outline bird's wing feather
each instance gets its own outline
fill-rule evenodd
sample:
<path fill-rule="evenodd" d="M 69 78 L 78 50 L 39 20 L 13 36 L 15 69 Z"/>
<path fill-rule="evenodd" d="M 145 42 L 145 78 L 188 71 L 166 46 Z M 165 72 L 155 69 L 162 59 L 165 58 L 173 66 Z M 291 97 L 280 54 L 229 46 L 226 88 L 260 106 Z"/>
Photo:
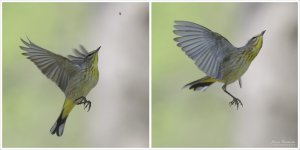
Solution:
<path fill-rule="evenodd" d="M 89 54 L 87 50 L 81 45 L 80 46 L 81 51 L 80 51 L 76 49 L 74 49 L 74 54 L 76 55 L 68 55 L 68 58 L 73 62 L 78 65 L 79 65 L 83 64 L 85 57 Z"/>
<path fill-rule="evenodd" d="M 20 40 L 28 47 L 20 46 L 20 48 L 26 52 L 22 54 L 28 57 L 27 58 L 31 60 L 41 71 L 44 74 L 50 79 L 57 84 L 60 89 L 64 92 L 67 86 L 68 81 L 70 78 L 78 69 L 70 60 L 62 56 L 58 55 L 38 46 L 29 40 L 28 41 L 30 42 L 27 42 L 22 39 Z"/>
<path fill-rule="evenodd" d="M 175 21 L 174 29 L 175 27 L 174 33 L 179 36 L 174 39 L 186 54 L 189 57 L 194 60 L 199 69 L 205 72 L 208 76 L 213 77 L 217 79 L 222 79 L 222 74 L 220 70 L 221 64 L 227 52 L 236 50 L 236 48 L 225 38 L 221 35 L 210 30 L 200 25 L 191 22 L 183 21 Z"/>

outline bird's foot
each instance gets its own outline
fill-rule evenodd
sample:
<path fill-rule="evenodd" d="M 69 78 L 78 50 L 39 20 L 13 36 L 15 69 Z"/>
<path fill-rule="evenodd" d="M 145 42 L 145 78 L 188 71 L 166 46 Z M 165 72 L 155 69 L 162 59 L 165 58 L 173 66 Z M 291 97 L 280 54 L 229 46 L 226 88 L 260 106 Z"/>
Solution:
<path fill-rule="evenodd" d="M 237 106 L 237 111 L 238 109 L 240 104 L 243 108 L 243 105 L 241 101 L 242 100 L 240 100 L 236 98 L 232 98 L 234 99 L 230 102 L 229 103 L 230 106 L 235 105 Z"/>
<path fill-rule="evenodd" d="M 87 107 L 88 108 L 87 112 L 90 110 L 91 106 L 91 101 L 89 101 L 86 99 L 87 98 L 83 96 L 78 98 L 75 100 L 75 103 L 78 105 L 83 104 L 84 106 L 84 111 Z"/>

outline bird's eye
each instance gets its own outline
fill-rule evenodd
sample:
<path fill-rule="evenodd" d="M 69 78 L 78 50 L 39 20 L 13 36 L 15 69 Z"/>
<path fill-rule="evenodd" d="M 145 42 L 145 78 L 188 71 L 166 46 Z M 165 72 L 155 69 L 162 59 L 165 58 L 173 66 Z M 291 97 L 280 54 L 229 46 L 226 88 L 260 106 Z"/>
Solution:
<path fill-rule="evenodd" d="M 257 40 L 257 37 L 254 37 L 250 40 L 255 41 Z"/>

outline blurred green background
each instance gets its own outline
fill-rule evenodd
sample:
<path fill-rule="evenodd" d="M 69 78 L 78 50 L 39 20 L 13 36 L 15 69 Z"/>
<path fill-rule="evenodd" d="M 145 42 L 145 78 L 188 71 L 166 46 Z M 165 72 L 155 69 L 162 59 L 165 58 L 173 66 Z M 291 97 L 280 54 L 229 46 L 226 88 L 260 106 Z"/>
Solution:
<path fill-rule="evenodd" d="M 297 3 L 180 3 L 152 3 L 152 147 L 296 147 L 297 143 L 297 47 Z M 221 90 L 222 84 L 218 83 L 211 86 L 203 93 L 195 92 L 181 87 L 206 75 L 198 69 L 192 60 L 187 57 L 176 45 L 173 25 L 175 20 L 181 20 L 195 22 L 223 35 L 237 47 L 243 46 L 253 36 L 266 29 L 266 33 L 264 37 L 264 44 L 259 54 L 243 77 L 243 89 L 236 83 L 227 87 L 230 92 L 242 100 L 244 107 L 237 111 L 235 107 L 229 107 L 228 103 L 233 99 Z"/>
<path fill-rule="evenodd" d="M 148 147 L 149 127 L 149 84 L 149 41 L 149 24 L 148 3 L 13 3 L 3 2 L 3 9 L 3 106 L 3 147 Z M 40 72 L 35 65 L 23 56 L 19 46 L 24 44 L 19 40 L 27 37 L 36 44 L 53 52 L 64 55 L 73 54 L 72 50 L 82 44 L 90 51 L 102 46 L 99 56 L 99 62 L 100 78 L 97 86 L 91 91 L 87 97 L 92 103 L 91 110 L 87 113 L 82 106 L 75 107 L 68 118 L 63 136 L 59 137 L 50 134 L 50 129 L 60 113 L 64 100 L 64 95 L 57 86 Z"/>

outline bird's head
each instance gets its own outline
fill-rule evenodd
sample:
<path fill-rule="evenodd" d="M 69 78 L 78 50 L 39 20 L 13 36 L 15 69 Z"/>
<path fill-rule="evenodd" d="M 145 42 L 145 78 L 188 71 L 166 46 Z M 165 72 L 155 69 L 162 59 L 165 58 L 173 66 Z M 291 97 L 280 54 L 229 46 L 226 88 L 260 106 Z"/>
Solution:
<path fill-rule="evenodd" d="M 263 31 L 259 34 L 251 38 L 246 45 L 249 47 L 251 47 L 252 50 L 258 53 L 258 52 L 261 48 L 263 43 L 263 36 L 266 30 Z"/>

